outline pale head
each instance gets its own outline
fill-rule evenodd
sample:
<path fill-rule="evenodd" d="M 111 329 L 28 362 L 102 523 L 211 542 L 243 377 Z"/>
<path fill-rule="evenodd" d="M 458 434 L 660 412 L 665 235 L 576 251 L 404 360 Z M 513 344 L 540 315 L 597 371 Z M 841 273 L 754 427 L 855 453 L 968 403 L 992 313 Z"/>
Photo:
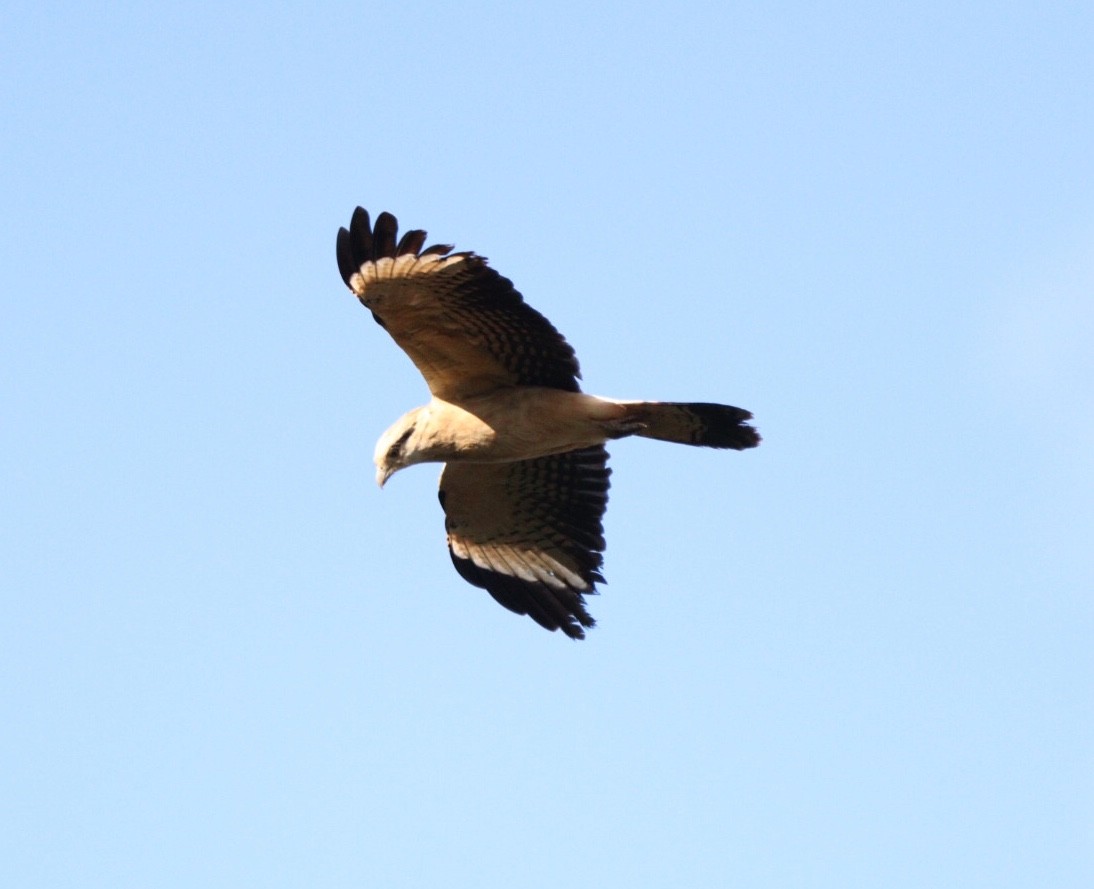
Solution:
<path fill-rule="evenodd" d="M 384 432 L 377 443 L 374 455 L 374 462 L 377 468 L 376 480 L 381 489 L 389 477 L 400 469 L 421 461 L 415 450 L 415 434 L 417 430 L 417 419 L 423 408 L 416 408 L 403 416 Z"/>

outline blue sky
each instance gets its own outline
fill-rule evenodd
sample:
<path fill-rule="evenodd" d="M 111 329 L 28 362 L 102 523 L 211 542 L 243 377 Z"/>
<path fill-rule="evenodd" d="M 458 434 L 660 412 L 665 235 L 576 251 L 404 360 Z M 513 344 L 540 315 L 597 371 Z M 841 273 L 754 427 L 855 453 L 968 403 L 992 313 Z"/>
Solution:
<path fill-rule="evenodd" d="M 443 886 L 1087 887 L 1094 876 L 1094 554 L 1094 60 L 1094 12 L 1081 3 L 611 4 L 67 4 L 10 2 L 0 14 L 0 269 L 5 319 L 0 328 L 0 574 L 3 578 L 0 851 L 12 886 Z M 378 492 L 370 463 L 375 438 L 427 393 L 413 368 L 340 283 L 333 238 L 358 203 L 489 258 L 576 346 L 588 391 L 618 397 L 724 401 L 752 409 L 766 441 L 756 452 L 726 454 L 631 440 L 613 445 L 605 589 L 590 605 L 599 626 L 579 645 L 508 613 L 457 577 L 445 550 L 434 466 L 407 470 Z"/>

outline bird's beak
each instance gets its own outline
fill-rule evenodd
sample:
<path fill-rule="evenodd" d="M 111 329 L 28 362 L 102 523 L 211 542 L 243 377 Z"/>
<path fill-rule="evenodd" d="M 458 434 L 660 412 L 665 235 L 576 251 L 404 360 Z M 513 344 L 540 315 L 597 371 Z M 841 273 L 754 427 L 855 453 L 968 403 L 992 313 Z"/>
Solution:
<path fill-rule="evenodd" d="M 393 468 L 377 467 L 376 479 L 378 486 L 382 489 L 393 471 Z"/>

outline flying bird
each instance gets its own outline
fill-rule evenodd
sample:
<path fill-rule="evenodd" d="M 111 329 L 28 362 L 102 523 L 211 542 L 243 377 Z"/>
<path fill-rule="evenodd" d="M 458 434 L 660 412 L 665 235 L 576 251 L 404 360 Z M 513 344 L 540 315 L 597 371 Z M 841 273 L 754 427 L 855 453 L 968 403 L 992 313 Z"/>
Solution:
<path fill-rule="evenodd" d="M 581 392 L 579 367 L 572 347 L 545 317 L 525 303 L 520 293 L 479 255 L 439 244 L 424 249 L 426 232 L 412 229 L 399 238 L 397 218 L 384 211 L 371 226 L 369 214 L 358 206 L 348 227 L 338 231 L 336 249 L 339 269 L 344 282 L 421 371 L 432 395 L 430 402 L 405 414 L 380 437 L 374 455 L 379 486 L 401 468 L 424 462 L 443 463 L 439 492 L 451 558 L 459 574 L 510 610 L 578 640 L 594 625 L 583 598 L 602 582 L 603 520 L 609 486 L 606 441 L 632 436 L 713 448 L 744 450 L 761 443 L 748 411 L 723 404 L 612 400 Z"/>

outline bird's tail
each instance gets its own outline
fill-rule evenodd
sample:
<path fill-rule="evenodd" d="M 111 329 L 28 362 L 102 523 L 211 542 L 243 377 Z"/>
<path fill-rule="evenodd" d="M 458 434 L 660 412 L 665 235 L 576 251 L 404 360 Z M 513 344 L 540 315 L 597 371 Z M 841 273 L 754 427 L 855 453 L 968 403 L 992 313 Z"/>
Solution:
<path fill-rule="evenodd" d="M 716 448 L 742 450 L 755 447 L 762 441 L 759 432 L 745 422 L 753 417 L 751 413 L 738 407 L 711 403 L 635 402 L 622 402 L 625 412 L 620 428 L 620 435 L 634 435 L 663 441 Z"/>

